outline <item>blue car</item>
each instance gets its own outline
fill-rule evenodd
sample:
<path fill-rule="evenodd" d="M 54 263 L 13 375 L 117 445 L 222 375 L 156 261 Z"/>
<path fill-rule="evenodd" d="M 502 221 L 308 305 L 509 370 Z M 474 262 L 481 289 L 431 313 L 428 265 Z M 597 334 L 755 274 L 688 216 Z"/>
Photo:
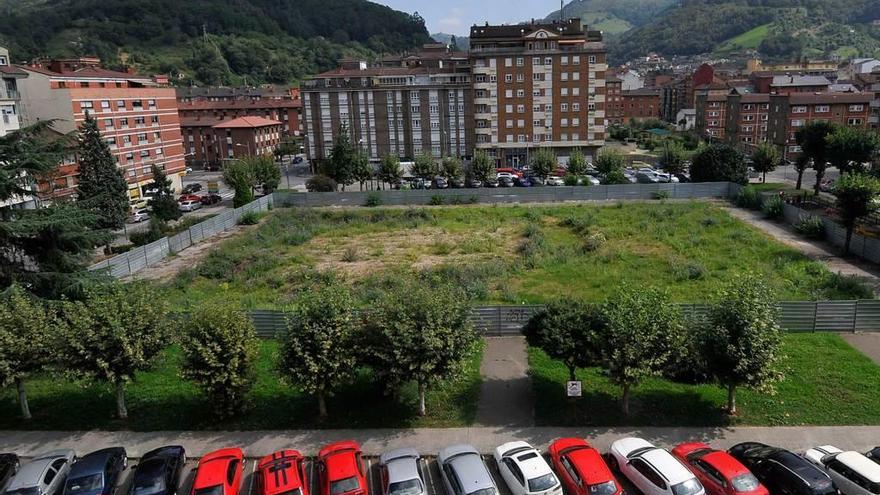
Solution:
<path fill-rule="evenodd" d="M 121 447 L 112 447 L 93 452 L 77 460 L 71 468 L 64 486 L 63 495 L 112 495 L 127 464 L 127 455 L 125 449 Z"/>
<path fill-rule="evenodd" d="M 532 187 L 532 183 L 530 179 L 523 177 L 521 178 L 516 179 L 514 185 L 517 187 Z"/>

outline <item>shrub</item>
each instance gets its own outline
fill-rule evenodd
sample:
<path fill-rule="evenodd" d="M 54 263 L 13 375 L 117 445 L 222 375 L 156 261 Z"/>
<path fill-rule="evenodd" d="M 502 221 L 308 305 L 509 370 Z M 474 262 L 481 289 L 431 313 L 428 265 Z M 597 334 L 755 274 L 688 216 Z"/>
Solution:
<path fill-rule="evenodd" d="M 471 195 L 468 199 L 468 203 L 471 204 L 475 204 L 479 203 L 479 196 L 477 195 Z"/>
<path fill-rule="evenodd" d="M 244 213 L 239 219 L 238 222 L 239 225 L 256 225 L 260 221 L 261 216 L 259 212 L 253 211 Z"/>
<path fill-rule="evenodd" d="M 727 181 L 742 184 L 748 184 L 747 166 L 742 153 L 731 145 L 725 144 L 709 144 L 696 152 L 692 159 L 690 169 L 691 179 L 695 182 L 720 182 Z"/>
<path fill-rule="evenodd" d="M 694 262 L 689 262 L 684 264 L 677 264 L 673 265 L 673 272 L 677 281 L 696 280 L 702 279 L 705 275 L 706 270 L 701 264 Z"/>
<path fill-rule="evenodd" d="M 784 211 L 784 201 L 778 196 L 774 196 L 763 202 L 762 211 L 767 218 L 775 220 L 782 218 Z"/>
<path fill-rule="evenodd" d="M 439 195 L 433 195 L 431 196 L 429 201 L 429 205 L 435 205 L 433 206 L 442 205 L 446 202 L 444 196 L 437 194 Z"/>
<path fill-rule="evenodd" d="M 309 192 L 333 192 L 337 190 L 337 183 L 330 177 L 323 175 L 314 175 L 306 181 L 306 187 Z"/>
<path fill-rule="evenodd" d="M 751 186 L 747 186 L 740 189 L 734 199 L 734 203 L 739 207 L 755 210 L 761 209 L 761 196 L 757 189 Z"/>
<path fill-rule="evenodd" d="M 564 176 L 563 181 L 566 186 L 577 186 L 579 183 L 579 179 L 577 176 L 573 175 L 568 175 Z"/>
<path fill-rule="evenodd" d="M 848 275 L 842 275 L 838 273 L 834 273 L 829 275 L 822 285 L 823 297 L 827 299 L 874 299 L 874 294 L 873 289 L 856 276 Z"/>
<path fill-rule="evenodd" d="M 599 249 L 607 240 L 604 234 L 600 232 L 589 234 L 582 247 L 584 252 L 593 252 Z"/>
<path fill-rule="evenodd" d="M 129 236 L 129 239 L 134 246 L 138 247 L 146 245 L 156 241 L 164 237 L 168 226 L 163 222 L 155 218 L 150 219 L 148 230 L 134 233 Z"/>
<path fill-rule="evenodd" d="M 659 190 L 661 191 L 657 191 L 653 194 L 654 199 L 661 200 L 669 199 L 670 195 L 669 191 L 665 190 Z"/>
<path fill-rule="evenodd" d="M 381 196 L 377 193 L 374 192 L 367 195 L 364 205 L 366 207 L 376 207 L 382 205 L 382 200 Z"/>
<path fill-rule="evenodd" d="M 564 227 L 570 228 L 574 232 L 581 235 L 587 234 L 589 231 L 589 227 L 592 226 L 595 220 L 593 216 L 590 213 L 577 216 L 568 216 L 559 223 Z"/>
<path fill-rule="evenodd" d="M 358 253 L 356 248 L 352 247 L 347 247 L 343 254 L 342 261 L 350 263 L 358 261 Z"/>
<path fill-rule="evenodd" d="M 793 226 L 796 231 L 809 239 L 820 240 L 825 238 L 825 228 L 821 218 L 817 216 L 802 216 Z"/>

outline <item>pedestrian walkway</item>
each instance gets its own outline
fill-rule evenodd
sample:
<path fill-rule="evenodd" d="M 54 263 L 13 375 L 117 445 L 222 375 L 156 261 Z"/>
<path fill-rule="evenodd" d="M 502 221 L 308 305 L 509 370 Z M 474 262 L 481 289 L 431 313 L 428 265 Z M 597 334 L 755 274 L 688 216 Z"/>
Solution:
<path fill-rule="evenodd" d="M 880 365 L 880 333 L 840 333 L 841 338 L 868 357 L 877 364 Z"/>
<path fill-rule="evenodd" d="M 486 344 L 483 355 L 480 372 L 483 378 L 475 423 L 481 426 L 528 426 L 534 424 L 532 385 L 528 372 L 528 363 L 525 339 L 519 335 L 510 337 L 490 337 L 485 339 Z"/>

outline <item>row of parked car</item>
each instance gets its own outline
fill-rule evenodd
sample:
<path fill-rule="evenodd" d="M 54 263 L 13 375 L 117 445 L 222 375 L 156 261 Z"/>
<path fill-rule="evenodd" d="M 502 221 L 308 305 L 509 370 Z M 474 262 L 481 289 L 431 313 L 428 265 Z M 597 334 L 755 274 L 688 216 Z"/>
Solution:
<path fill-rule="evenodd" d="M 526 442 L 513 441 L 495 448 L 492 456 L 503 481 L 513 495 L 626 495 L 617 476 L 622 476 L 644 495 L 880 495 L 880 446 L 865 454 L 822 445 L 801 454 L 755 442 L 741 443 L 724 452 L 698 442 L 683 443 L 668 451 L 639 438 L 617 439 L 604 456 L 582 438 L 562 438 L 550 444 L 546 457 Z M 6 486 L 4 495 L 113 495 L 129 462 L 124 448 L 112 447 L 77 458 L 72 450 L 55 451 L 37 456 L 22 466 L 16 454 L 0 454 L 0 487 Z M 296 450 L 283 450 L 264 457 L 257 462 L 254 478 L 255 495 L 310 495 L 309 473 L 314 473 L 320 495 L 369 495 L 370 490 L 361 449 L 354 441 L 341 441 L 325 446 L 318 454 L 312 470 L 307 473 L 305 457 Z M 497 495 L 499 491 L 484 459 L 472 445 L 458 444 L 441 449 L 436 459 L 446 495 Z M 165 446 L 144 454 L 133 468 L 127 495 L 177 495 L 187 456 L 182 446 Z M 244 453 L 240 448 L 224 448 L 203 456 L 195 469 L 190 495 L 239 495 L 243 477 Z M 379 483 L 382 495 L 429 495 L 418 452 L 410 447 L 383 453 L 379 459 Z"/>
<path fill-rule="evenodd" d="M 183 194 L 178 197 L 178 207 L 181 212 L 191 212 L 201 208 L 203 206 L 210 206 L 218 203 L 222 201 L 222 197 L 218 194 L 214 193 L 210 193 L 203 195 L 199 195 L 189 192 L 185 189 Z M 130 222 L 137 223 L 150 219 L 150 209 L 146 207 L 142 208 L 137 208 L 132 211 L 130 218 Z"/>

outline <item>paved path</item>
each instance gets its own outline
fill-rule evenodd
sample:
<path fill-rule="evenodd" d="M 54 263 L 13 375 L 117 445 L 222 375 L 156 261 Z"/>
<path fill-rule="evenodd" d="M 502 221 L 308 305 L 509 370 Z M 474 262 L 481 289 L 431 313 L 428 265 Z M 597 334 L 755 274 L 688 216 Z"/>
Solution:
<path fill-rule="evenodd" d="M 0 432 L 0 452 L 11 451 L 25 456 L 60 448 L 73 448 L 80 454 L 110 446 L 124 445 L 132 457 L 138 457 L 146 451 L 162 445 L 182 444 L 190 456 L 198 456 L 220 447 L 241 446 L 249 457 L 262 456 L 284 448 L 297 448 L 307 455 L 314 455 L 322 445 L 339 439 L 353 439 L 361 443 L 366 454 L 374 455 L 394 448 L 413 446 L 424 454 L 435 454 L 441 447 L 460 442 L 468 442 L 484 453 L 489 453 L 500 444 L 515 439 L 527 441 L 544 450 L 552 440 L 564 436 L 574 436 L 586 438 L 601 451 L 606 451 L 612 441 L 628 436 L 639 436 L 666 448 L 688 440 L 704 441 L 718 448 L 726 448 L 743 441 L 759 441 L 801 452 L 813 446 L 829 444 L 845 449 L 852 449 L 863 452 L 880 444 L 880 426 L 853 426 L 849 427 L 755 427 L 721 428 L 625 428 L 483 427 L 439 429 L 312 430 L 232 432 L 105 432 L 99 431 L 77 432 Z"/>
<path fill-rule="evenodd" d="M 876 333 L 840 333 L 841 338 L 864 354 L 877 364 L 880 365 L 880 334 Z"/>
<path fill-rule="evenodd" d="M 490 337 L 485 339 L 486 343 L 480 370 L 483 378 L 475 423 L 482 426 L 528 426 L 534 424 L 532 388 L 531 380 L 527 373 L 528 367 L 526 344 L 523 337 Z"/>

